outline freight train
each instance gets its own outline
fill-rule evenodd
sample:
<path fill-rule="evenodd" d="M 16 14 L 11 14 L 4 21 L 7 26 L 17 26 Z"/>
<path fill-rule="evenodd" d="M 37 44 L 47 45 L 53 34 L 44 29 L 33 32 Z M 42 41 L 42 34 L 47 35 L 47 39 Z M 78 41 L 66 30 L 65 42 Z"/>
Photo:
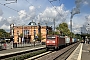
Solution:
<path fill-rule="evenodd" d="M 69 45 L 73 43 L 77 42 L 77 39 L 68 37 L 69 36 L 65 36 L 55 35 L 51 35 L 47 36 L 46 42 L 46 46 L 47 50 L 50 49 L 58 49 L 59 47 Z"/>

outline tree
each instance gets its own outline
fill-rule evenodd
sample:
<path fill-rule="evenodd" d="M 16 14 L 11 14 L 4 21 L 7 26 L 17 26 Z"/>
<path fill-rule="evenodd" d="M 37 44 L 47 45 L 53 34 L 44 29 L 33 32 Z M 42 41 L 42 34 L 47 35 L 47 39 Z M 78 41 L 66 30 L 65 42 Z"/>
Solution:
<path fill-rule="evenodd" d="M 65 35 L 70 36 L 70 34 L 71 34 L 69 29 L 68 28 L 68 24 L 66 23 L 62 23 L 61 25 L 60 23 L 58 27 L 56 27 L 57 31 L 58 29 L 61 35 Z"/>
<path fill-rule="evenodd" d="M 80 39 L 81 39 L 81 35 L 79 34 L 75 34 L 75 38 Z"/>
<path fill-rule="evenodd" d="M 10 33 L 6 32 L 4 29 L 0 29 L 0 37 L 10 37 Z"/>

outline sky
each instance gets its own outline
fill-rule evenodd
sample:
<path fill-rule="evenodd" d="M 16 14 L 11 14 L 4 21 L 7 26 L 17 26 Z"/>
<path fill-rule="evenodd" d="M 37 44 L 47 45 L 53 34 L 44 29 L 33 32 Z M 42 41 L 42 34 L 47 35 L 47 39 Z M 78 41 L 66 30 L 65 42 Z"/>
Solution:
<path fill-rule="evenodd" d="M 41 25 L 45 25 L 46 22 L 48 26 L 52 26 L 52 27 L 54 26 L 53 21 L 55 18 L 55 27 L 57 27 L 60 23 L 65 22 L 68 24 L 69 30 L 70 28 L 70 19 L 72 19 L 72 28 L 74 33 L 80 33 L 81 31 L 80 32 L 80 27 L 81 27 L 86 24 L 88 23 L 89 25 L 90 21 L 89 22 L 90 18 L 90 0 L 17 0 L 17 3 L 16 0 L 0 0 L 0 29 L 5 29 L 6 31 L 10 31 L 10 24 L 12 24 L 12 23 L 16 25 L 28 25 L 32 20 L 36 22 L 37 23 L 41 22 L 40 23 Z"/>

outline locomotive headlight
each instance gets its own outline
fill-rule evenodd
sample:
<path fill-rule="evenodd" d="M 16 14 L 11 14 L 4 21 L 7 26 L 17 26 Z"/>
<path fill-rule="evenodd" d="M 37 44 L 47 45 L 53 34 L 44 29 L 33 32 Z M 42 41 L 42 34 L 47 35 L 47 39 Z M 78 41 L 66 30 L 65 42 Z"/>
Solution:
<path fill-rule="evenodd" d="M 55 43 L 55 41 L 52 41 L 52 43 Z"/>
<path fill-rule="evenodd" d="M 46 42 L 49 43 L 49 41 Z"/>

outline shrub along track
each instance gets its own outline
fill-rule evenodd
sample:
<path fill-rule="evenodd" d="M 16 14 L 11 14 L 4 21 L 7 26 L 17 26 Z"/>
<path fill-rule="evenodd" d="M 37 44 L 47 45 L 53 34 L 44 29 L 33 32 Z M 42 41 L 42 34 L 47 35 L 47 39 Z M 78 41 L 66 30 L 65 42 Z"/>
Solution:
<path fill-rule="evenodd" d="M 30 57 L 32 57 L 39 54 L 46 52 L 46 48 L 42 48 L 38 49 L 27 51 L 17 53 L 13 54 L 6 55 L 4 56 L 0 56 L 0 60 L 22 60 L 26 59 Z"/>
<path fill-rule="evenodd" d="M 73 44 L 62 49 L 61 50 L 55 51 L 51 53 L 41 57 L 35 59 L 38 60 L 63 60 L 67 59 L 70 55 L 75 49 L 79 44 L 79 42 L 74 44 Z M 32 59 L 32 60 L 36 60 L 34 59 L 36 58 Z M 29 60 L 29 59 L 28 58 L 28 60 Z"/>

